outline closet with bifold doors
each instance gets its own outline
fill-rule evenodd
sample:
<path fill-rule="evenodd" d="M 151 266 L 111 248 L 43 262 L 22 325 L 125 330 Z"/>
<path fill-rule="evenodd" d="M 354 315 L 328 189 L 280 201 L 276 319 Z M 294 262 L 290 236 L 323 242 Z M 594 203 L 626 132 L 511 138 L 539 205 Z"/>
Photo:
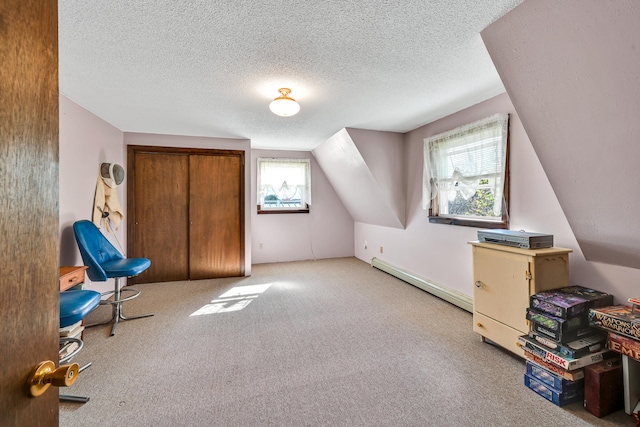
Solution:
<path fill-rule="evenodd" d="M 132 279 L 130 283 L 143 283 L 244 276 L 244 151 L 143 146 L 129 145 L 127 149 L 127 232 L 128 256 L 149 258 L 152 265 L 147 271 Z"/>

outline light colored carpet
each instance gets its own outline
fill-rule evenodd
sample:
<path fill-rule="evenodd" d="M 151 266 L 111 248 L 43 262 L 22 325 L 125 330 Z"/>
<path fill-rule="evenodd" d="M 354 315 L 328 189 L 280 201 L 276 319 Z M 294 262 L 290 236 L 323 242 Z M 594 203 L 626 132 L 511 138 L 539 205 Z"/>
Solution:
<path fill-rule="evenodd" d="M 109 337 L 110 326 L 94 327 L 85 332 L 86 347 L 74 361 L 81 364 L 91 360 L 92 364 L 66 393 L 90 395 L 88 404 L 60 403 L 60 426 L 529 426 L 634 425 L 632 418 L 621 411 L 598 420 L 576 403 L 560 409 L 523 386 L 524 360 L 481 340 L 472 330 L 471 314 L 353 258 L 254 265 L 251 277 L 135 285 L 143 294 L 125 305 L 125 316 L 154 311 L 154 317 L 121 322 L 114 337 Z M 194 315 L 201 308 L 240 307 L 250 301 L 242 310 Z M 234 288 L 237 300 L 216 306 L 210 304 Z M 89 322 L 108 317 L 110 308 L 101 306 L 91 315 Z"/>

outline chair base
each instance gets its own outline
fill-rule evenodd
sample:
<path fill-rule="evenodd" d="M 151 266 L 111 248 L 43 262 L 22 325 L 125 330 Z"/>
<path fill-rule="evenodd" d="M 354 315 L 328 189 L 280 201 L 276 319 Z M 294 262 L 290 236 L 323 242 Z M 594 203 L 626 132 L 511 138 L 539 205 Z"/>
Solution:
<path fill-rule="evenodd" d="M 113 323 L 110 337 L 115 335 L 117 325 L 120 320 L 133 320 L 146 317 L 154 316 L 154 313 L 131 316 L 123 316 L 122 303 L 132 300 L 140 295 L 140 291 L 135 289 L 121 289 L 120 282 L 121 278 L 115 278 L 114 290 L 105 292 L 101 295 L 105 295 L 114 294 L 114 300 L 105 300 L 100 303 L 103 304 L 112 304 L 112 317 L 106 321 L 86 326 L 86 327 L 90 327 Z M 133 293 L 129 296 L 123 298 L 121 294 L 125 292 Z"/>
<path fill-rule="evenodd" d="M 61 394 L 59 396 L 59 401 L 69 402 L 80 403 L 85 403 L 89 401 L 91 399 L 87 396 L 75 396 L 71 395 Z"/>
<path fill-rule="evenodd" d="M 78 347 L 74 351 L 60 359 L 59 362 L 60 365 L 69 361 L 76 355 L 80 352 L 84 345 L 83 341 L 77 338 L 60 338 L 61 348 L 70 343 L 77 343 Z M 91 399 L 87 396 L 79 396 L 63 394 L 59 394 L 59 401 L 79 403 L 86 403 Z M 86 369 L 91 366 L 91 362 L 89 362 L 81 367 L 80 366 L 78 373 L 82 372 Z"/>

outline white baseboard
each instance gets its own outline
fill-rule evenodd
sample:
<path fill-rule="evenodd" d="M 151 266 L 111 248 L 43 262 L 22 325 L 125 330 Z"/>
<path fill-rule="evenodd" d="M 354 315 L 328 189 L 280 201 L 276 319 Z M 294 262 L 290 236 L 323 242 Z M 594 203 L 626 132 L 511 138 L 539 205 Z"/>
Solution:
<path fill-rule="evenodd" d="M 469 312 L 473 312 L 473 299 L 470 297 L 454 290 L 445 287 L 402 269 L 378 258 L 374 257 L 371 262 L 372 266 L 385 272 L 399 279 L 419 288 L 436 296 Z"/>

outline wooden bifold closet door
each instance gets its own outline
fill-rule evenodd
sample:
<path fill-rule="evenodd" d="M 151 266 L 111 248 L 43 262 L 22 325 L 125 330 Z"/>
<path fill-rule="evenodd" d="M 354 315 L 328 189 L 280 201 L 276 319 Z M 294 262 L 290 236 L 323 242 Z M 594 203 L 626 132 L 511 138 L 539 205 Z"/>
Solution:
<path fill-rule="evenodd" d="M 130 257 L 145 257 L 152 261 L 151 267 L 140 275 L 132 279 L 132 283 L 142 283 L 244 276 L 244 151 L 187 149 L 158 147 L 128 146 L 128 245 Z"/>

